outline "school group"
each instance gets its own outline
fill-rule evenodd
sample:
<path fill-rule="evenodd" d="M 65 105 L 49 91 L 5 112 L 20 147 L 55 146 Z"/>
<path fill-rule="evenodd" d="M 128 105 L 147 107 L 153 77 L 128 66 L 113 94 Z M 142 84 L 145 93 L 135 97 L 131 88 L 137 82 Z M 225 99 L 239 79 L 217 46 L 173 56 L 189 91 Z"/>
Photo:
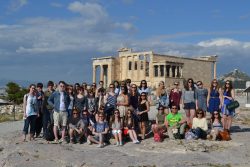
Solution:
<path fill-rule="evenodd" d="M 120 146 L 124 145 L 124 141 L 131 141 L 135 144 L 138 144 L 150 135 L 147 135 L 149 131 L 153 132 L 155 141 L 162 141 L 164 137 L 168 136 L 171 140 L 178 139 L 201 139 L 220 140 L 222 132 L 226 132 L 230 135 L 230 129 L 235 111 L 235 107 L 229 108 L 228 106 L 235 101 L 235 93 L 231 81 L 227 80 L 221 88 L 216 79 L 212 80 L 209 89 L 204 88 L 202 81 L 194 81 L 191 77 L 184 84 L 184 88 L 180 90 L 178 82 L 174 82 L 172 88 L 166 88 L 163 81 L 160 82 L 154 93 L 156 97 L 156 107 L 158 112 L 154 121 L 150 121 L 148 114 L 152 100 L 152 91 L 147 85 L 146 80 L 142 80 L 139 85 L 133 84 L 130 79 L 121 82 L 115 81 L 105 89 L 102 80 L 97 86 L 95 82 L 91 85 L 75 83 L 74 85 L 66 84 L 63 80 L 56 84 L 51 81 L 47 82 L 47 87 L 45 90 L 42 83 L 29 85 L 29 91 L 23 98 L 24 121 L 23 136 L 23 142 L 27 141 L 27 136 L 29 132 L 29 140 L 42 137 L 46 140 L 58 143 L 78 143 L 86 142 L 89 144 L 95 143 L 100 149 L 106 145 L 111 137 L 115 138 L 116 146 Z M 180 107 L 184 107 L 185 115 L 179 114 Z M 207 113 L 211 119 L 208 122 L 206 118 Z"/>

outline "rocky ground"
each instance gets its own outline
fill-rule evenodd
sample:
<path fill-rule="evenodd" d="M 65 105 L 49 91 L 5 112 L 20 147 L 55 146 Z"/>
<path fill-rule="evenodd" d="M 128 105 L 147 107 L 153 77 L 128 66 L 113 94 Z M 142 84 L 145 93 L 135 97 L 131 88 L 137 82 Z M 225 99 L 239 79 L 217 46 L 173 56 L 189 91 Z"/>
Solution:
<path fill-rule="evenodd" d="M 235 117 L 231 141 L 206 141 L 202 140 L 194 141 L 179 140 L 173 141 L 166 139 L 161 143 L 155 143 L 152 138 L 146 139 L 140 144 L 136 145 L 131 143 L 127 143 L 121 147 L 117 147 L 111 144 L 103 148 L 96 148 L 95 145 L 81 144 L 49 144 L 41 139 L 37 139 L 31 142 L 21 142 L 21 130 L 23 126 L 23 121 L 0 123 L 0 165 L 5 167 L 16 166 L 20 167 L 37 166 L 58 166 L 62 167 L 99 166 L 149 166 L 153 167 L 164 166 L 187 167 L 191 166 L 212 167 L 229 167 L 233 166 L 242 167 L 250 167 L 250 144 L 249 140 L 250 134 L 250 110 L 242 109 Z"/>

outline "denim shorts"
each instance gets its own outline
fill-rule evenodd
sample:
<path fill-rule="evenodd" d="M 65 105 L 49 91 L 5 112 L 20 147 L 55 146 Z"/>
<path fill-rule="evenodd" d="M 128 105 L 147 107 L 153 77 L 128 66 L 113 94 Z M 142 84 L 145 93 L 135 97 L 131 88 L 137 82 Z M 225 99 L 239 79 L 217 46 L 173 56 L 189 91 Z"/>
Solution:
<path fill-rule="evenodd" d="M 189 102 L 191 103 L 184 103 L 184 108 L 185 110 L 189 110 L 194 109 L 195 111 L 196 107 L 196 104 L 193 102 Z"/>

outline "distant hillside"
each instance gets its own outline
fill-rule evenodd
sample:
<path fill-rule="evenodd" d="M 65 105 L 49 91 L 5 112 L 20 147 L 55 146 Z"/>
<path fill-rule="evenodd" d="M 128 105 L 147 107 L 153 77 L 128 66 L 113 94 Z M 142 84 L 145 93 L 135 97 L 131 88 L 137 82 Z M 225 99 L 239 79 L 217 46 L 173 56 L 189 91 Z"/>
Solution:
<path fill-rule="evenodd" d="M 22 87 L 27 87 L 32 83 L 37 83 L 35 82 L 28 81 L 22 80 L 14 80 L 4 79 L 0 79 L 0 88 L 4 88 L 5 87 L 7 83 L 12 82 L 16 83 Z"/>
<path fill-rule="evenodd" d="M 240 71 L 241 70 L 235 69 L 234 70 L 218 78 L 218 80 L 220 83 L 224 83 L 227 79 L 228 80 L 232 81 L 235 88 L 240 89 L 245 89 L 246 85 L 246 81 L 250 81 L 250 76 L 247 76 L 249 75 L 245 73 Z"/>

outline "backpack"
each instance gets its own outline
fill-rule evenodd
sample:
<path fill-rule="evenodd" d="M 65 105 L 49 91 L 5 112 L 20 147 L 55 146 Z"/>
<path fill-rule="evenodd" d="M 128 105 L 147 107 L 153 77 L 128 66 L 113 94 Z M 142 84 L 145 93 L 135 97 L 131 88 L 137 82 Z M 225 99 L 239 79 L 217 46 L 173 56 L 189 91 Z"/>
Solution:
<path fill-rule="evenodd" d="M 169 100 L 170 102 L 169 97 L 166 93 L 165 95 L 160 97 L 160 99 L 159 99 L 156 107 L 159 108 L 161 106 L 165 108 L 168 108 L 169 106 Z"/>
<path fill-rule="evenodd" d="M 197 137 L 196 135 L 192 130 L 191 128 L 185 135 L 185 139 L 187 140 L 198 139 L 198 135 Z"/>

